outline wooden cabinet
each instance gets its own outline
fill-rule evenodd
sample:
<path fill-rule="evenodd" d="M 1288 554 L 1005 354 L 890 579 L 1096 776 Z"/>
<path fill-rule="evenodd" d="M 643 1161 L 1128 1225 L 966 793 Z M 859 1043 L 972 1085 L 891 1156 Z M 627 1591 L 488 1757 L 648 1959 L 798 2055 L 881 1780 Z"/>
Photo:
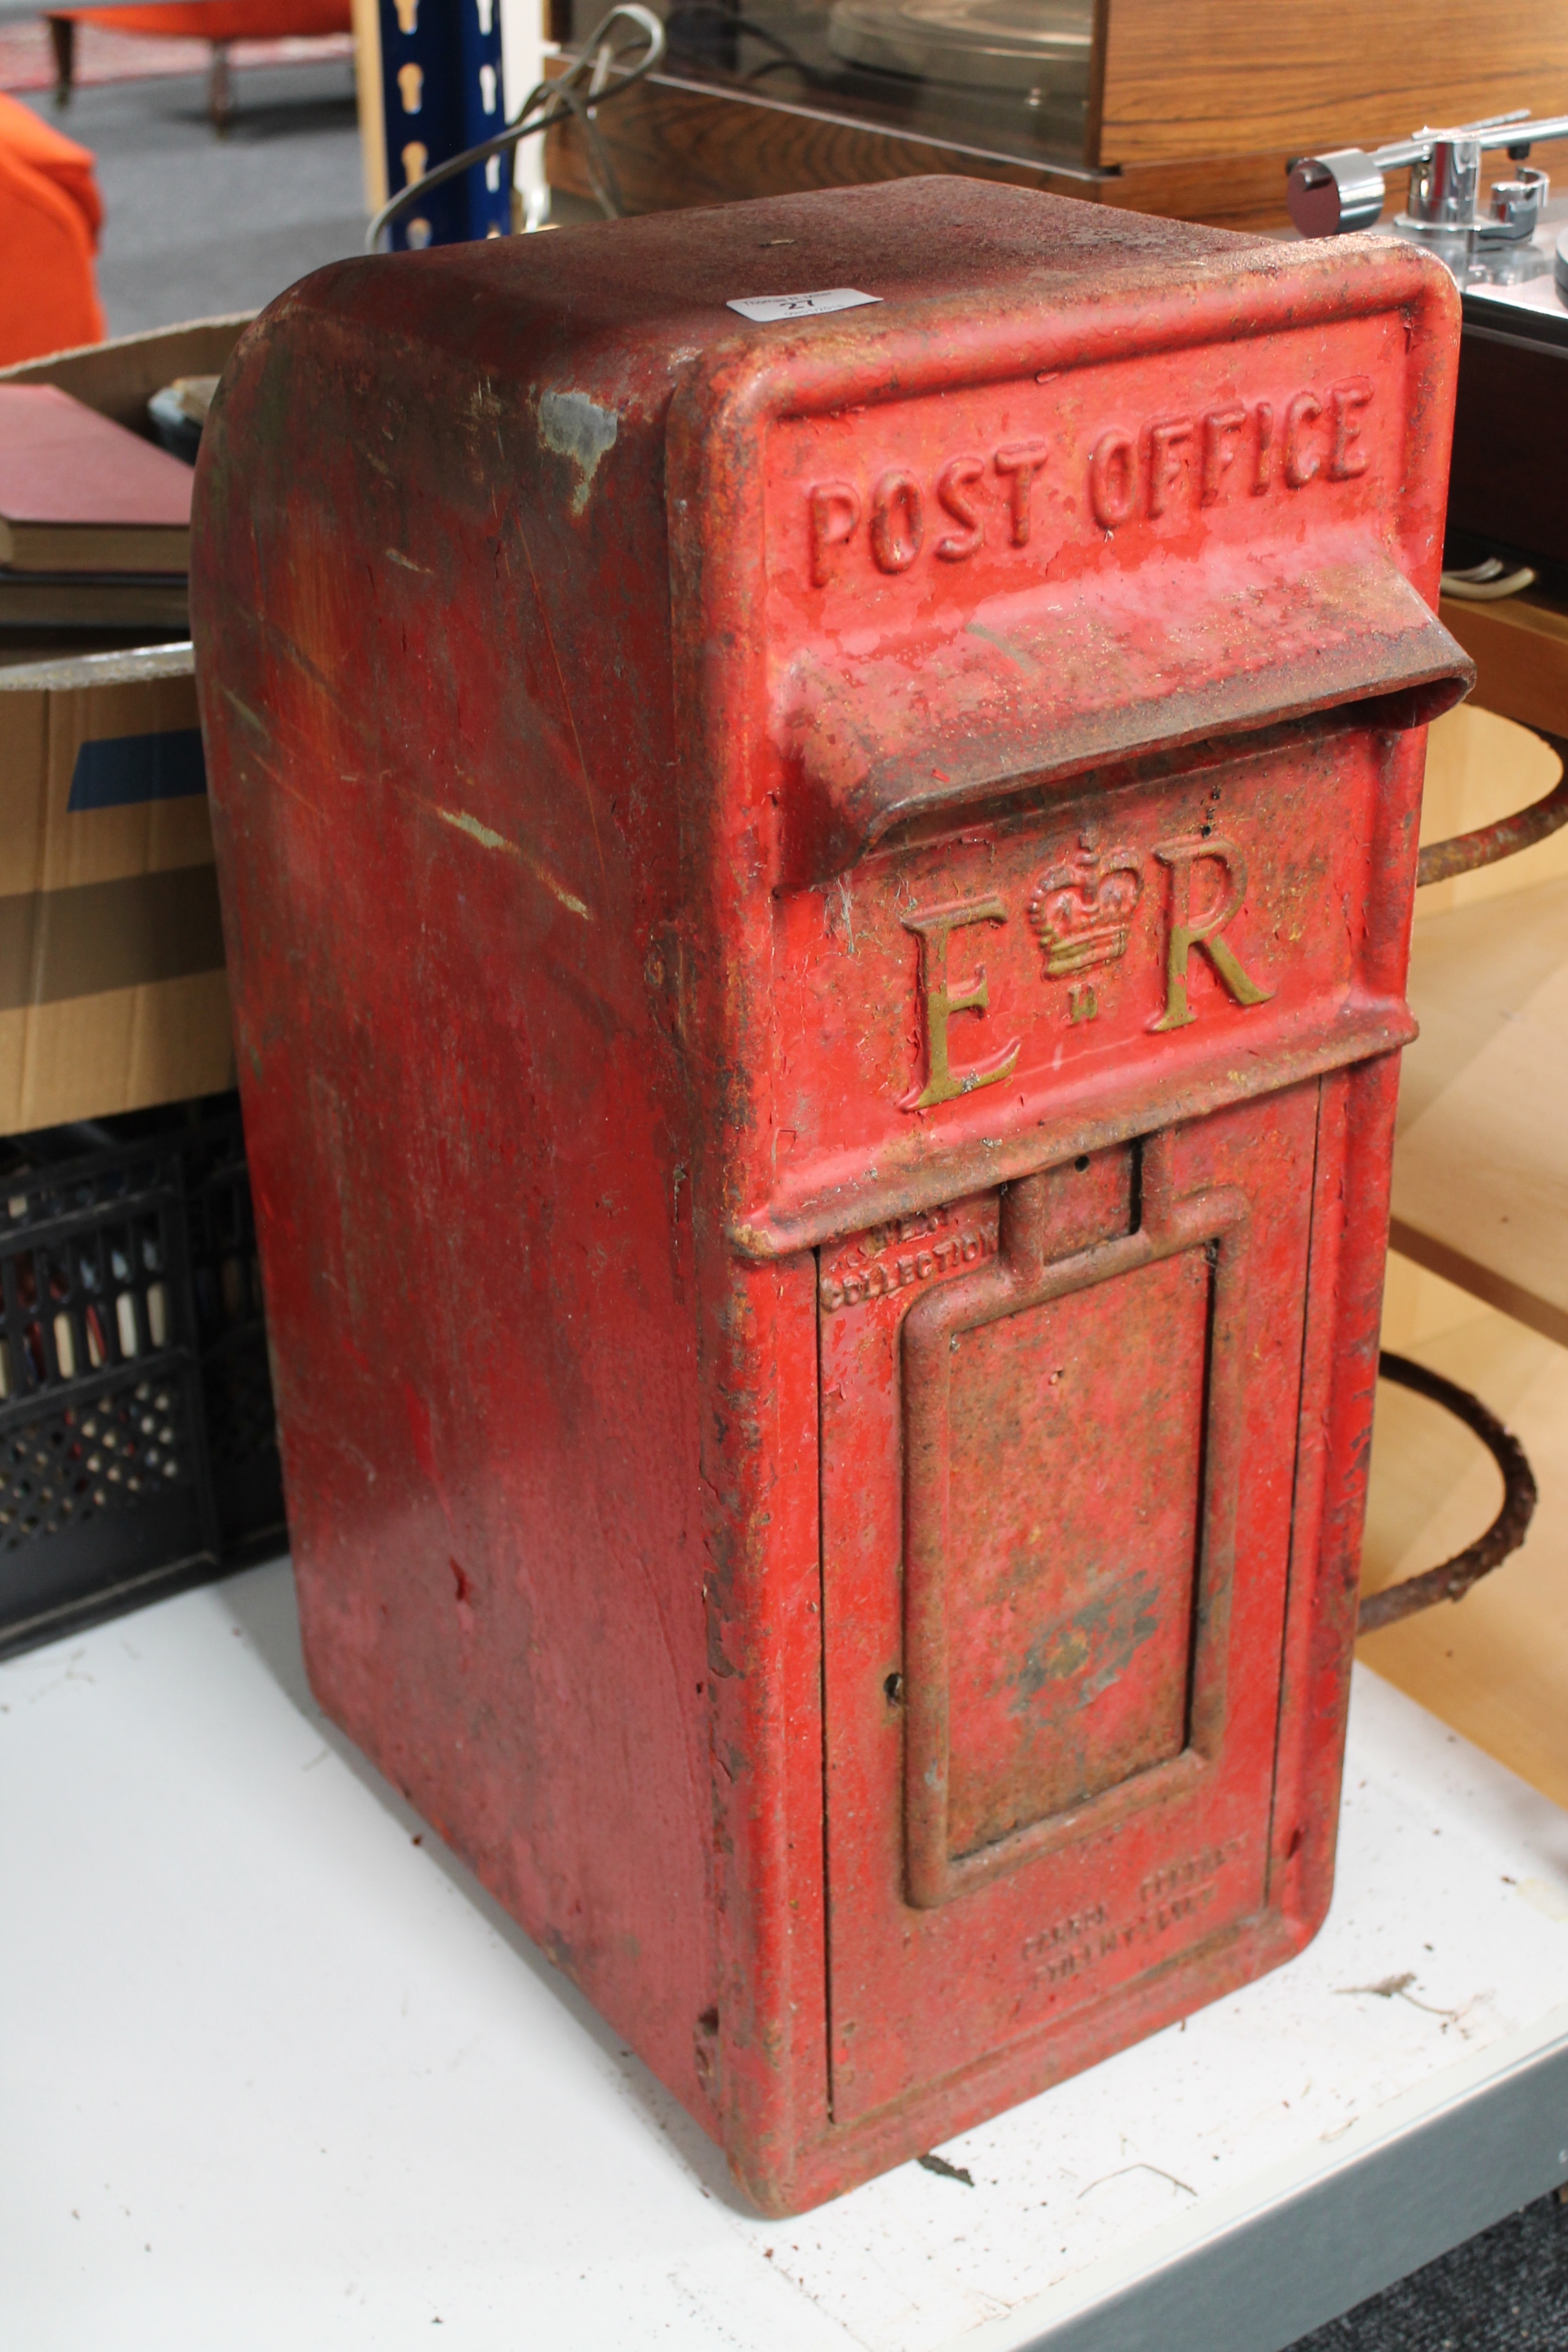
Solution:
<path fill-rule="evenodd" d="M 1521 105 L 1541 115 L 1568 107 L 1568 13 L 1558 0 L 1522 0 L 1481 20 L 1458 0 L 1329 0 L 1311 11 L 1261 8 L 1249 0 L 1083 0 L 1089 44 L 1087 84 L 1073 111 L 1019 87 L 984 96 L 910 75 L 848 68 L 833 54 L 833 8 L 818 0 L 785 7 L 742 0 L 727 48 L 692 47 L 683 26 L 712 20 L 718 10 L 671 6 L 671 50 L 664 70 L 599 118 L 628 209 L 639 211 L 944 171 L 1030 184 L 1133 209 L 1241 227 L 1285 225 L 1285 171 L 1292 157 L 1321 146 L 1376 145 L 1427 124 L 1469 120 Z M 552 184 L 579 195 L 592 194 L 576 125 L 551 134 Z M 600 12 L 600 0 L 571 0 L 556 27 L 564 38 L 584 36 Z M 1568 168 L 1567 142 L 1532 159 L 1559 174 Z M 1403 175 L 1390 175 L 1390 211 L 1403 195 Z"/>

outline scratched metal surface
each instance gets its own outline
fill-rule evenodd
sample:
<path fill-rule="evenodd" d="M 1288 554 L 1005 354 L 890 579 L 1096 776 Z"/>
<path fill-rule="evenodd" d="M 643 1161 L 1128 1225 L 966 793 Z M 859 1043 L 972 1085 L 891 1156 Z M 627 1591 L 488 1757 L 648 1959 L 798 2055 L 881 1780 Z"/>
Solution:
<path fill-rule="evenodd" d="M 598 2352 L 649 2344 L 696 2352 L 1010 2352 L 1261 2204 L 1266 2192 L 1324 2182 L 1415 2109 L 1425 2115 L 1559 2032 L 1568 1950 L 1568 1817 L 1374 1677 L 1357 1675 L 1336 1900 L 1321 1937 L 1292 1965 L 942 2149 L 974 2187 L 907 2165 L 803 2220 L 766 2223 L 741 2210 L 716 2152 L 641 2065 L 318 1711 L 304 1684 L 289 1572 L 279 1564 L 0 1666 L 1 1998 L 6 2130 L 0 2137 L 0 2215 L 7 2333 L 30 2352 L 212 2352 L 308 2345 L 316 2352 L 515 2352 L 520 2342 Z M 1262 2333 L 1227 2336 L 1218 2303 L 1204 2342 L 1258 2346 Z M 1403 2264 L 1394 2210 L 1384 2277 Z"/>
<path fill-rule="evenodd" d="M 240 341 L 202 444 L 193 551 L 193 627 L 306 1649 L 322 1701 L 718 2140 L 762 2210 L 798 2211 L 1226 1994 L 1309 1941 L 1328 1906 L 1376 1329 L 1425 718 L 1461 689 L 1469 664 L 1432 617 L 1458 313 L 1447 273 L 1393 241 L 1283 247 L 958 180 L 899 183 L 333 267 L 294 288 Z M 996 1246 L 981 1264 L 934 1241 L 903 1282 L 903 1227 L 980 1192 L 995 1199 Z M 783 274 L 878 300 L 760 328 L 726 305 Z M 884 1345 L 847 1410 L 821 1380 L 828 1340 L 873 1313 Z M 1086 1440 L 1077 1483 L 1044 1454 L 1059 1373 Z"/>

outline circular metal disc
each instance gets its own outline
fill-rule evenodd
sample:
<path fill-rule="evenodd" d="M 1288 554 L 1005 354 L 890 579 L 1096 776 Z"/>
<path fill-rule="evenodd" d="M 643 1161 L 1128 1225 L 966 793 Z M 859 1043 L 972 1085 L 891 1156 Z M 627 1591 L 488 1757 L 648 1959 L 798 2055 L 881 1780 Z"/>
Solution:
<path fill-rule="evenodd" d="M 1088 0 L 837 0 L 829 13 L 829 47 L 845 63 L 954 85 L 1009 92 L 1048 89 L 1053 96 L 1081 94 L 1088 87 L 1093 11 Z"/>

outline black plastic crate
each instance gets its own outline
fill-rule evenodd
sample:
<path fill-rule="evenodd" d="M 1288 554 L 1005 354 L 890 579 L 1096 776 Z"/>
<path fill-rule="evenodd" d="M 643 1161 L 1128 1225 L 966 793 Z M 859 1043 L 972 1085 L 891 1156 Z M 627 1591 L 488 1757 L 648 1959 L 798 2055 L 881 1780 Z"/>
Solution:
<path fill-rule="evenodd" d="M 185 1245 L 194 1303 L 208 1454 L 224 1565 L 237 1566 L 279 1548 L 285 1536 L 283 1495 L 252 1206 L 237 1097 L 233 1097 L 224 1113 L 196 1121 L 178 1141 L 186 1207 Z"/>
<path fill-rule="evenodd" d="M 0 1655 L 28 1646 L 282 1548 L 287 1536 L 250 1200 L 237 1097 L 11 1139 L 0 1147 Z"/>

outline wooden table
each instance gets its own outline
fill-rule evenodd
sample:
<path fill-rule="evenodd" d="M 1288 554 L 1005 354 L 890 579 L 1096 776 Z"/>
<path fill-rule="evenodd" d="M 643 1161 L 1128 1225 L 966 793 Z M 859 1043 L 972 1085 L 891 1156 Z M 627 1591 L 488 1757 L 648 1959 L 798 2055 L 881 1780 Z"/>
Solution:
<path fill-rule="evenodd" d="M 1423 1033 L 1405 1058 L 1394 1184 L 1394 1245 L 1412 1259 L 1558 1342 L 1568 1346 L 1568 828 L 1517 857 L 1419 894 L 1409 991 Z M 1548 748 L 1494 713 L 1568 734 L 1568 615 L 1519 598 L 1496 606 L 1444 606 L 1444 617 L 1479 661 L 1478 709 L 1455 712 L 1432 731 L 1423 840 L 1484 824 L 1550 790 L 1559 764 Z"/>
<path fill-rule="evenodd" d="M 1538 1477 L 1541 1502 L 1524 1547 L 1457 1607 L 1436 1607 L 1367 1640 L 1361 1654 L 1378 1672 L 1560 1802 L 1568 1801 L 1568 828 L 1514 858 L 1418 894 L 1409 992 L 1422 1034 L 1405 1056 L 1394 1179 L 1394 1223 L 1384 1343 L 1417 1357 L 1480 1396 L 1520 1436 Z M 1444 618 L 1479 662 L 1477 697 L 1431 730 L 1424 840 L 1484 824 L 1552 789 L 1559 763 L 1548 747 L 1498 712 L 1568 735 L 1568 613 L 1522 596 L 1492 605 L 1444 604 Z M 1430 1403 L 1385 1384 L 1380 1392 L 1363 1581 L 1369 1591 L 1436 1564 L 1475 1538 L 1497 1507 L 1501 1482 L 1480 1444 Z"/>
<path fill-rule="evenodd" d="M 1431 917 L 1416 926 L 1410 992 L 1421 1024 L 1421 1037 L 1407 1055 L 1402 1084 L 1394 1188 L 1394 1247 L 1555 1341 L 1568 1347 L 1568 876 Z"/>

